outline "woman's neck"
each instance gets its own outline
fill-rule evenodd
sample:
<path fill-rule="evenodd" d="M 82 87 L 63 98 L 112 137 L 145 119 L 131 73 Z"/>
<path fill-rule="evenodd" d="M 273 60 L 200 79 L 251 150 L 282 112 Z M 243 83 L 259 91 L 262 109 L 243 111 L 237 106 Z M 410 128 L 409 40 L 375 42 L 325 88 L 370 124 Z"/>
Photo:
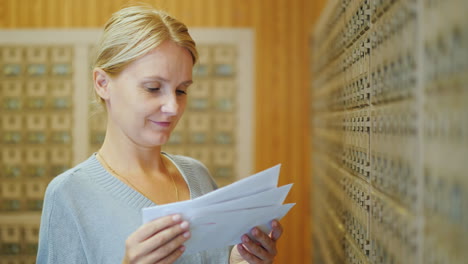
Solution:
<path fill-rule="evenodd" d="M 100 155 L 113 170 L 120 174 L 124 174 L 132 177 L 136 175 L 142 176 L 153 177 L 162 176 L 167 173 L 161 158 L 161 146 L 149 147 L 140 146 L 129 139 L 117 139 L 111 134 L 106 134 L 103 144 L 99 150 Z"/>

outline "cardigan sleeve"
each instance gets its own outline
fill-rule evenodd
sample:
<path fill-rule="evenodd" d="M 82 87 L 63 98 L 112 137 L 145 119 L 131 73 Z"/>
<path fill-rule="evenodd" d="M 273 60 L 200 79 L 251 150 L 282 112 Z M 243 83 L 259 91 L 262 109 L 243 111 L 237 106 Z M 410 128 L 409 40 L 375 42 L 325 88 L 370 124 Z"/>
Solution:
<path fill-rule="evenodd" d="M 70 264 L 87 263 L 86 254 L 85 254 L 77 226 L 72 211 L 67 206 L 66 196 L 61 195 L 60 191 L 60 180 L 55 178 L 48 187 L 45 196 L 40 226 L 38 252 L 37 256 L 36 263 L 41 264 L 54 264 L 65 263 Z"/>

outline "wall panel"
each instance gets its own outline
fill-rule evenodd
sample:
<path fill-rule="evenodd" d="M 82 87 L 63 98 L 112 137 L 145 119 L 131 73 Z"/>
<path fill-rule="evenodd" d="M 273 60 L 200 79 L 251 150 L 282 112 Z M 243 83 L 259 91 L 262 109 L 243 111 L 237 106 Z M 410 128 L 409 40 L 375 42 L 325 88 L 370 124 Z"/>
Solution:
<path fill-rule="evenodd" d="M 468 19 L 462 12 L 468 8 L 468 2 L 460 0 L 439 1 L 427 0 L 330 0 L 315 29 L 313 43 L 314 54 L 313 65 L 314 79 L 312 83 L 313 124 L 314 236 L 314 260 L 319 263 L 466 263 L 468 242 L 467 215 L 468 187 L 466 158 L 468 154 L 468 87 L 466 82 L 468 74 Z"/>

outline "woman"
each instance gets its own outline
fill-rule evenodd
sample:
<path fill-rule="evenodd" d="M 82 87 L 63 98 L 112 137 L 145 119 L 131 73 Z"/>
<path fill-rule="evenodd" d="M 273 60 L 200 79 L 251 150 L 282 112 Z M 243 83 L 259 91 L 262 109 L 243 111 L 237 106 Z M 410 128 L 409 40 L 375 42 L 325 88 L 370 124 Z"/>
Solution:
<path fill-rule="evenodd" d="M 204 165 L 191 158 L 161 153 L 161 145 L 165 144 L 185 109 L 188 89 L 192 81 L 192 68 L 197 59 L 197 51 L 185 25 L 164 13 L 144 6 L 136 6 L 123 9 L 113 15 L 106 25 L 98 50 L 93 72 L 94 88 L 99 99 L 106 107 L 108 120 L 105 140 L 100 150 L 85 161 L 54 179 L 47 188 L 42 216 L 37 263 L 229 263 L 272 263 L 276 253 L 276 240 L 281 236 L 282 228 L 278 221 L 272 221 L 272 233 L 266 234 L 254 227 L 251 232 L 256 241 L 250 240 L 246 234 L 242 238 L 243 243 L 233 247 L 206 251 L 196 254 L 182 256 L 184 249 L 183 243 L 190 238 L 190 224 L 178 215 L 168 215 L 141 226 L 141 209 L 145 207 L 191 199 L 214 190 L 216 186 Z"/>

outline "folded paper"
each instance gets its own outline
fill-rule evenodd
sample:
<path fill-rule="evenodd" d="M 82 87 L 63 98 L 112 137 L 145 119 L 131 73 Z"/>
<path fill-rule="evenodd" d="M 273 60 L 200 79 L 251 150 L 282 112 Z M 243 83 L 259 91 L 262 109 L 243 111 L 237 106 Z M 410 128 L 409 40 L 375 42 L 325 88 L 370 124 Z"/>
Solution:
<path fill-rule="evenodd" d="M 283 204 L 283 203 L 293 184 L 277 187 L 280 168 L 280 164 L 268 169 L 191 200 L 145 208 L 142 210 L 143 223 L 171 214 L 180 213 L 184 219 L 190 222 L 191 238 L 184 244 L 186 248 L 184 254 L 193 254 L 205 250 L 224 247 L 241 243 L 240 237 L 244 234 L 248 234 L 252 228 L 256 226 L 266 233 L 271 231 L 270 221 L 274 219 L 282 219 L 295 204 Z"/>

